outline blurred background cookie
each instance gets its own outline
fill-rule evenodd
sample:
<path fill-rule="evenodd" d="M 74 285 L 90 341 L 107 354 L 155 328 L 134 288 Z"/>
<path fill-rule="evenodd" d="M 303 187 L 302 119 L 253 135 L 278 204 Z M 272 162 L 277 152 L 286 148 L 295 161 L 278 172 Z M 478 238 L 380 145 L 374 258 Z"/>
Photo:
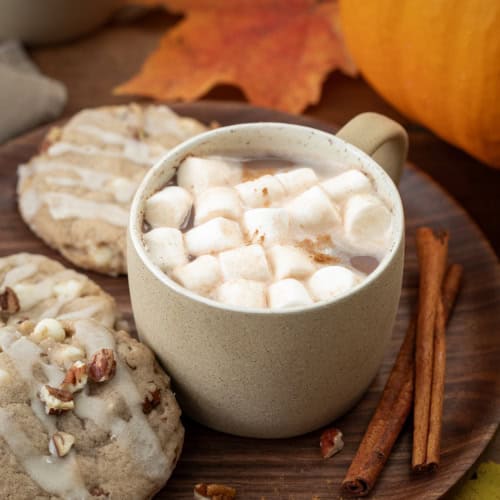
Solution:
<path fill-rule="evenodd" d="M 149 168 L 171 148 L 206 129 L 204 125 L 193 119 L 178 116 L 166 106 L 158 105 L 141 106 L 132 104 L 124 106 L 113 106 L 84 110 L 78 113 L 63 128 L 53 128 L 46 138 L 39 154 L 28 163 L 19 167 L 18 202 L 21 215 L 30 228 L 48 244 L 59 251 L 69 260 L 80 267 L 112 275 L 126 273 L 125 246 L 125 231 L 128 221 L 129 206 L 136 189 Z"/>

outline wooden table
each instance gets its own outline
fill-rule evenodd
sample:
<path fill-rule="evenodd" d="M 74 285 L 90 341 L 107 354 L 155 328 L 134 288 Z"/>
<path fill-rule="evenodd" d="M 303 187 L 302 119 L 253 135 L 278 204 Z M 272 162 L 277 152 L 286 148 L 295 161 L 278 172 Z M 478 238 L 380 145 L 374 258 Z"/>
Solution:
<path fill-rule="evenodd" d="M 361 78 L 351 79 L 335 72 L 326 81 L 320 103 L 306 110 L 307 114 L 325 121 L 341 125 L 357 114 L 364 111 L 376 111 L 391 117 L 404 125 L 410 135 L 410 148 L 409 159 L 430 175 L 457 199 L 476 221 L 491 242 L 496 252 L 500 254 L 500 225 L 497 220 L 500 213 L 500 170 L 491 169 L 463 152 L 449 145 L 424 128 L 412 123 L 379 97 Z M 32 49 L 31 55 L 44 73 L 65 83 L 68 89 L 69 96 L 64 115 L 68 116 L 85 107 L 126 102 L 131 98 L 113 96 L 111 91 L 114 86 L 124 81 L 136 72 L 148 53 L 155 48 L 165 27 L 174 23 L 177 19 L 160 11 L 153 11 L 132 24 L 111 24 L 87 37 L 65 45 Z M 243 100 L 243 94 L 233 87 L 219 86 L 207 95 L 209 99 L 232 100 Z M 500 461 L 500 441 L 497 437 L 487 453 L 490 458 Z"/>

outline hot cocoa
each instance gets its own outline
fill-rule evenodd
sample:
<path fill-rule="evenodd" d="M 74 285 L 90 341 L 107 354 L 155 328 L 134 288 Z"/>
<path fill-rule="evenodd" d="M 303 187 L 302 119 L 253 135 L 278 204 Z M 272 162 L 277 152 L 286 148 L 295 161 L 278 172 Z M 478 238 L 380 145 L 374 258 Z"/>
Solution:
<path fill-rule="evenodd" d="M 163 188 L 148 199 L 145 206 L 143 242 L 151 260 L 172 279 L 195 293 L 229 305 L 254 308 L 288 308 L 305 306 L 340 296 L 356 286 L 374 271 L 390 247 L 393 218 L 390 208 L 377 192 L 371 179 L 361 169 L 340 165 L 322 165 L 295 163 L 285 159 L 246 159 L 211 157 L 188 157 L 178 167 L 176 176 Z"/>

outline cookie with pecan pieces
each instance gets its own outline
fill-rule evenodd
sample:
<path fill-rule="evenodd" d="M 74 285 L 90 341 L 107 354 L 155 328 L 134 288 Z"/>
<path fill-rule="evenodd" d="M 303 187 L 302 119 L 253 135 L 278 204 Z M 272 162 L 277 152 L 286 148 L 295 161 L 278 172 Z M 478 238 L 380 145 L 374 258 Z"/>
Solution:
<path fill-rule="evenodd" d="M 151 498 L 167 481 L 179 458 L 184 438 L 184 430 L 180 420 L 181 412 L 170 387 L 170 379 L 157 363 L 151 351 L 124 331 L 111 330 L 92 320 L 86 319 L 60 321 L 53 318 L 46 318 L 36 322 L 30 321 L 0 327 L 0 469 L 2 473 L 0 484 L 0 498 L 32 499 Z"/>
<path fill-rule="evenodd" d="M 26 319 L 36 321 L 42 318 L 53 317 L 64 320 L 71 320 L 83 318 L 92 318 L 108 327 L 114 327 L 120 317 L 114 299 L 102 290 L 99 286 L 84 275 L 66 268 L 56 261 L 41 255 L 26 253 L 18 253 L 9 256 L 0 258 L 0 325 L 4 323 L 11 324 L 21 322 Z"/>
<path fill-rule="evenodd" d="M 187 139 L 206 130 L 205 126 L 191 118 L 179 116 L 164 105 L 146 105 L 131 104 L 82 110 L 60 128 L 53 128 L 47 135 L 39 153 L 18 169 L 18 204 L 21 215 L 32 231 L 76 265 L 88 269 L 112 275 L 126 273 L 125 236 L 130 204 L 137 187 L 150 167 L 172 148 Z"/>

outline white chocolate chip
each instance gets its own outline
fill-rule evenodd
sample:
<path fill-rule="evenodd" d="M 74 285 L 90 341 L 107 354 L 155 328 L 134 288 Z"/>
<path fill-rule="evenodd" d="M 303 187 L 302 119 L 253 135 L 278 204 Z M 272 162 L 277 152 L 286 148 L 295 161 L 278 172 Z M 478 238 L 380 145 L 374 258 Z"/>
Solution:
<path fill-rule="evenodd" d="M 94 263 L 99 266 L 104 266 L 112 261 L 113 257 L 113 250 L 109 246 L 101 245 L 96 246 L 92 244 L 88 251 Z"/>
<path fill-rule="evenodd" d="M 66 300 L 67 301 L 73 300 L 79 296 L 81 291 L 83 287 L 83 282 L 76 280 L 72 279 L 70 280 L 58 283 L 54 287 L 54 291 L 57 296 Z"/>
<path fill-rule="evenodd" d="M 33 331 L 30 336 L 35 342 L 39 343 L 46 339 L 51 339 L 57 342 L 63 342 L 66 336 L 65 330 L 62 325 L 58 320 L 50 318 L 46 318 L 39 321 L 36 325 Z"/>

